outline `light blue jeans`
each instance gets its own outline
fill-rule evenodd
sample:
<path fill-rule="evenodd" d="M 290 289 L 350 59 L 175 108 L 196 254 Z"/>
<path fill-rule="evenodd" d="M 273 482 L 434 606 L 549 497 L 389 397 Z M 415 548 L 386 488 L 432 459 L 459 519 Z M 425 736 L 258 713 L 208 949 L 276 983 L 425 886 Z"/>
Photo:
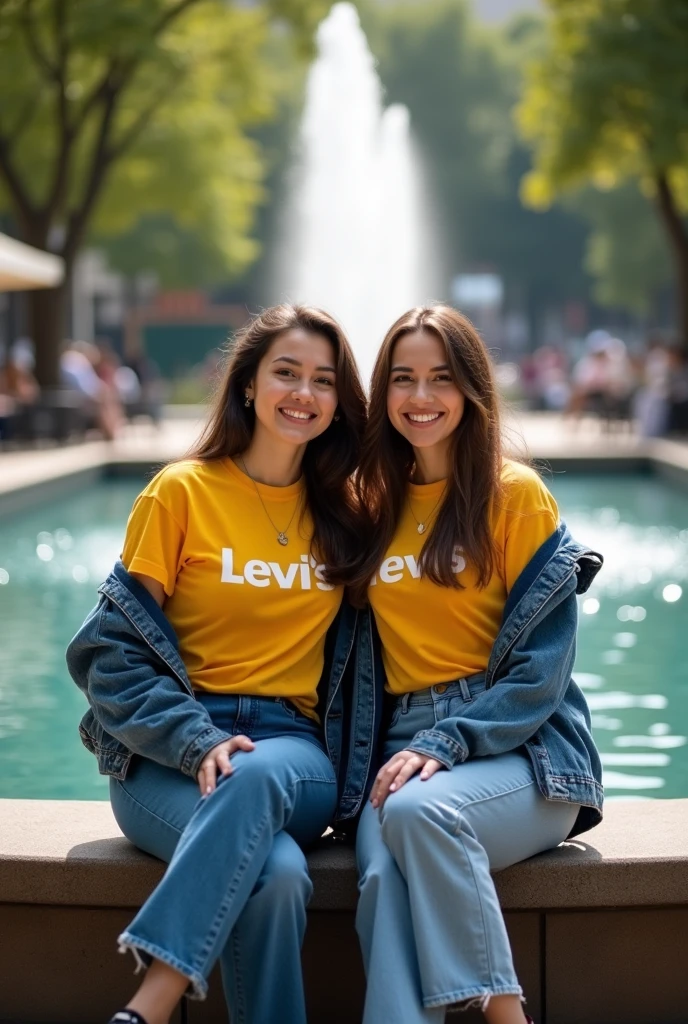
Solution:
<path fill-rule="evenodd" d="M 126 836 L 141 849 L 170 863 L 163 878 L 120 939 L 120 949 L 131 949 L 140 964 L 147 965 L 154 956 L 190 978 L 192 997 L 205 998 L 209 973 L 219 957 L 232 1024 L 306 1024 L 300 953 L 306 925 L 306 906 L 313 891 L 302 846 L 318 839 L 334 815 L 337 789 L 334 772 L 323 745 L 319 727 L 287 701 L 225 695 L 202 695 L 214 724 L 232 734 L 248 734 L 257 744 L 253 751 L 232 754 L 233 775 L 221 779 L 212 795 L 201 798 L 197 782 L 179 772 L 143 758 L 135 758 L 125 781 L 111 780 L 111 801 L 116 820 Z"/>
<path fill-rule="evenodd" d="M 417 775 L 390 796 L 378 811 L 368 802 L 362 814 L 357 840 L 360 897 L 356 921 L 367 978 L 364 1024 L 442 1024 L 448 1004 L 485 1006 L 493 994 L 523 994 L 514 970 L 506 929 L 490 871 L 499 870 L 559 844 L 569 835 L 580 806 L 546 800 L 540 793 L 528 755 L 522 749 L 497 756 L 472 759 L 449 770 L 441 770 L 424 782 Z M 459 682 L 408 694 L 397 700 L 384 747 L 385 761 L 409 744 L 418 730 L 430 728 L 444 717 L 460 715 L 464 700 Z"/>

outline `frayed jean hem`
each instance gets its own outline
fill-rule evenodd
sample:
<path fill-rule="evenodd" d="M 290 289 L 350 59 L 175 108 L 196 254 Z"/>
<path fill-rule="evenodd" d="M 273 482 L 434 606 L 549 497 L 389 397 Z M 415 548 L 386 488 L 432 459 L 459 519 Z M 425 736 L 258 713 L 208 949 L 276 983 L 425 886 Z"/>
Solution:
<path fill-rule="evenodd" d="M 189 979 L 191 989 L 187 994 L 187 998 L 194 1000 L 202 1001 L 206 999 L 208 991 L 208 985 L 206 980 L 201 974 L 179 960 L 171 954 L 155 944 L 137 938 L 126 930 L 118 937 L 118 952 L 123 953 L 130 950 L 136 961 L 136 974 L 150 966 L 150 962 L 144 958 L 143 954 L 161 961 Z"/>
<path fill-rule="evenodd" d="M 488 988 L 484 987 L 469 989 L 435 996 L 423 997 L 422 1002 L 424 1009 L 429 1009 L 446 1006 L 453 1011 L 462 1011 L 477 1007 L 484 1011 L 488 1005 L 490 1000 L 493 996 L 512 995 L 518 996 L 521 1002 L 525 1002 L 522 988 L 518 986 L 500 986 Z"/>

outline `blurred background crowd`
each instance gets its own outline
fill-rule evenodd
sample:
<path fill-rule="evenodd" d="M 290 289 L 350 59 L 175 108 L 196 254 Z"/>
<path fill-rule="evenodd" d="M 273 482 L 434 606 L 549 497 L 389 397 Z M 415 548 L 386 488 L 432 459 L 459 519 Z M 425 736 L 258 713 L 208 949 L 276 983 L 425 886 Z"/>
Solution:
<path fill-rule="evenodd" d="M 329 69 L 347 99 L 329 118 L 328 150 L 336 155 L 338 140 L 366 135 L 365 106 L 406 107 L 412 157 L 422 176 L 424 245 L 433 273 L 420 299 L 450 301 L 472 316 L 494 352 L 505 396 L 525 408 L 558 412 L 575 424 L 585 417 L 648 437 L 688 434 L 688 29 L 685 0 L 457 0 L 363 0 L 345 5 L 316 0 L 151 0 L 146 5 L 92 0 L 12 0 L 0 6 L 0 440 L 5 446 L 81 437 L 91 429 L 114 439 L 127 421 L 140 415 L 159 424 L 163 403 L 192 403 L 204 400 L 224 341 L 260 306 L 288 297 L 326 303 L 319 294 L 297 295 L 280 270 L 296 258 L 297 182 L 307 180 L 313 68 Z M 59 282 L 48 288 L 3 278 L 3 237 L 60 258 Z M 355 253 L 336 264 L 337 237 L 326 234 L 317 254 L 323 273 L 354 278 L 359 269 Z M 324 193 L 332 210 L 347 210 L 344 182 L 333 171 Z M 390 189 L 403 175 L 400 155 L 385 167 Z M 346 310 L 331 309 L 353 329 Z"/>

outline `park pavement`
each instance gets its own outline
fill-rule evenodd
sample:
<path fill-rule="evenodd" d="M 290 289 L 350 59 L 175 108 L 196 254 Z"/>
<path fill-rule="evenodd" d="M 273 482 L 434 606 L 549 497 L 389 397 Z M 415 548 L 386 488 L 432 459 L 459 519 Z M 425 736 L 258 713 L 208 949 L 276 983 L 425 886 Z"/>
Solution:
<path fill-rule="evenodd" d="M 202 406 L 167 407 L 159 428 L 144 420 L 128 424 L 116 440 L 109 442 L 95 438 L 67 445 L 0 451 L 0 495 L 110 464 L 161 464 L 183 455 L 198 436 L 203 426 L 205 411 Z M 516 410 L 507 414 L 504 427 L 507 445 L 518 455 L 527 455 L 538 461 L 574 459 L 595 463 L 610 459 L 628 461 L 629 465 L 639 459 L 656 459 L 667 462 L 688 473 L 688 440 L 644 439 L 637 436 L 629 426 L 608 430 L 597 420 L 588 417 L 576 422 L 555 413 L 535 413 Z"/>

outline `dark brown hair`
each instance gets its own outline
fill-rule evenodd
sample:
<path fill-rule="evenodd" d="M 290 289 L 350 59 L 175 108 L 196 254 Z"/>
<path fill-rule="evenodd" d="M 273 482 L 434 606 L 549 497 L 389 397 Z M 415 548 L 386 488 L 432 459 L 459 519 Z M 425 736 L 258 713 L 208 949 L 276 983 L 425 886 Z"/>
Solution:
<path fill-rule="evenodd" d="M 393 427 L 387 412 L 387 394 L 395 345 L 405 334 L 422 331 L 435 335 L 442 343 L 453 379 L 465 398 L 464 413 L 452 439 L 451 460 L 447 489 L 433 526 L 423 546 L 419 563 L 422 574 L 443 587 L 462 588 L 451 568 L 453 549 L 460 544 L 467 561 L 477 569 L 479 587 L 487 584 L 494 569 L 495 551 L 490 526 L 490 511 L 499 494 L 502 457 L 498 398 L 489 354 L 477 330 L 466 317 L 451 307 L 440 305 L 409 310 L 392 325 L 383 342 L 373 370 L 368 421 L 357 484 L 359 496 L 370 517 L 370 540 L 351 591 L 353 603 L 362 604 L 371 578 L 379 568 L 395 532 L 407 497 L 407 487 L 415 465 L 412 445 Z"/>
<path fill-rule="evenodd" d="M 329 314 L 317 308 L 284 304 L 269 308 L 255 316 L 236 335 L 229 345 L 226 363 L 220 377 L 208 421 L 199 440 L 185 456 L 206 461 L 239 454 L 246 450 L 252 438 L 255 421 L 255 406 L 245 407 L 245 389 L 255 376 L 260 362 L 278 336 L 291 329 L 301 329 L 314 335 L 322 335 L 332 344 L 335 355 L 338 420 L 333 420 L 322 434 L 308 442 L 302 463 L 308 509 L 314 524 L 313 549 L 328 568 L 323 572 L 328 583 L 347 583 L 360 549 L 360 521 L 356 496 L 350 480 L 358 464 L 366 416 L 366 400 L 352 352 L 342 328 Z"/>

